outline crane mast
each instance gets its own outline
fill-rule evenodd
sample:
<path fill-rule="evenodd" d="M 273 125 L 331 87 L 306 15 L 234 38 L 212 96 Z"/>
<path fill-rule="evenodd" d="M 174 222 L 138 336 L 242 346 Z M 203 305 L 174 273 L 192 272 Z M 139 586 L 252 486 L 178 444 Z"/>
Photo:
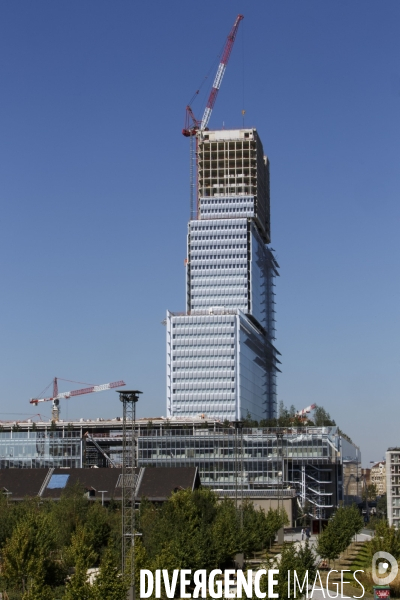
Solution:
<path fill-rule="evenodd" d="M 197 214 L 197 207 L 195 208 L 194 196 L 197 189 L 197 179 L 195 165 L 197 154 L 198 138 L 197 133 L 208 129 L 208 125 L 225 72 L 232 50 L 240 23 L 244 16 L 240 14 L 236 17 L 235 22 L 228 36 L 223 50 L 222 55 L 202 119 L 201 121 L 196 118 L 190 104 L 186 107 L 185 125 L 182 131 L 183 136 L 190 138 L 190 219 L 196 218 Z M 193 98 L 198 94 L 198 90 L 194 95 Z M 194 136 L 196 139 L 194 143 Z"/>
<path fill-rule="evenodd" d="M 220 61 L 207 104 L 203 116 L 200 126 L 200 130 L 202 131 L 206 129 L 208 125 L 212 112 L 225 72 L 236 37 L 240 22 L 245 17 L 239 13 L 227 39 L 222 56 L 221 61 Z"/>

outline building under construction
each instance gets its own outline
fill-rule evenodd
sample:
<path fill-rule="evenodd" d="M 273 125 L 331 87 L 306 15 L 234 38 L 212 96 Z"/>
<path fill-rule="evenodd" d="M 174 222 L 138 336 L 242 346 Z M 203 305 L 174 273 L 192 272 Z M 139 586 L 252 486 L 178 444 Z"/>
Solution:
<path fill-rule="evenodd" d="M 255 128 L 238 130 L 200 131 L 196 132 L 198 196 L 195 213 L 188 226 L 186 273 L 187 292 L 185 313 L 167 312 L 167 416 L 172 417 L 194 417 L 202 413 L 213 419 L 228 420 L 242 419 L 248 415 L 257 420 L 275 417 L 276 408 L 276 374 L 279 369 L 278 352 L 275 347 L 274 279 L 278 274 L 278 265 L 270 246 L 270 217 L 269 162 L 264 153 L 260 138 Z"/>
<path fill-rule="evenodd" d="M 351 502 L 359 500 L 360 463 L 361 459 L 359 449 L 342 436 L 336 427 L 260 428 L 239 428 L 216 421 L 207 421 L 201 418 L 189 419 L 154 419 L 138 419 L 135 428 L 135 450 L 138 467 L 197 467 L 202 484 L 218 492 L 221 496 L 261 498 L 295 498 L 300 510 L 306 511 L 315 519 L 326 519 L 340 502 Z M 110 420 L 83 420 L 75 422 L 3 424 L 0 433 L 0 465 L 1 469 L 18 468 L 120 468 L 122 464 L 123 435 L 121 418 Z"/>

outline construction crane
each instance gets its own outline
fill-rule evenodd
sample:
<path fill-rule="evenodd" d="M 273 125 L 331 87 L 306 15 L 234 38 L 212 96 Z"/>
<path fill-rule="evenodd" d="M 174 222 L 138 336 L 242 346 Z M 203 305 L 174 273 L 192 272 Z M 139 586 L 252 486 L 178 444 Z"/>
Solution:
<path fill-rule="evenodd" d="M 120 381 L 98 385 L 93 385 L 89 387 L 71 391 L 59 393 L 58 390 L 58 378 L 56 376 L 53 380 L 53 394 L 51 397 L 37 398 L 31 398 L 29 403 L 36 405 L 41 402 L 52 401 L 52 421 L 54 422 L 59 420 L 60 412 L 59 401 L 63 398 L 69 398 L 75 396 L 97 392 L 124 386 L 126 385 L 124 381 Z"/>
<path fill-rule="evenodd" d="M 244 16 L 240 14 L 236 17 L 235 22 L 227 38 L 209 97 L 201 121 L 196 118 L 190 104 L 186 108 L 186 112 L 185 125 L 182 131 L 183 136 L 190 138 L 190 218 L 195 218 L 194 209 L 194 197 L 195 185 L 194 181 L 195 173 L 195 159 L 197 155 L 197 133 L 207 130 L 210 119 L 225 72 L 232 50 L 240 23 Z M 193 100 L 198 93 L 198 91 L 193 95 Z M 196 148 L 194 142 L 194 138 L 196 138 Z"/>
<path fill-rule="evenodd" d="M 296 413 L 296 416 L 301 417 L 307 417 L 305 416 L 311 412 L 311 411 L 315 409 L 317 405 L 315 404 L 313 404 L 309 406 L 305 408 L 304 408 Z"/>

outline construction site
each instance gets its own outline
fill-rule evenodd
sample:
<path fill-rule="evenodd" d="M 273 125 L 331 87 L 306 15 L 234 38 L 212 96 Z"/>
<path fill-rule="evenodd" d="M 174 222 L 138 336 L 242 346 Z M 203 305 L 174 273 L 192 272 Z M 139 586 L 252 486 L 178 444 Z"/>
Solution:
<path fill-rule="evenodd" d="M 162 468 L 196 468 L 202 484 L 225 496 L 256 499 L 263 506 L 275 506 L 285 500 L 292 525 L 305 512 L 316 522 L 326 521 L 339 504 L 359 500 L 358 474 L 361 457 L 358 448 L 343 437 L 336 427 L 245 427 L 242 420 L 249 417 L 257 422 L 276 417 L 276 377 L 280 370 L 280 354 L 275 345 L 275 305 L 274 280 L 279 274 L 279 266 L 271 247 L 270 196 L 270 165 L 257 130 L 253 128 L 210 130 L 209 123 L 243 15 L 238 14 L 226 40 L 202 118 L 197 120 L 191 102 L 186 108 L 183 135 L 189 139 L 190 165 L 190 220 L 188 225 L 186 269 L 186 311 L 182 313 L 167 311 L 167 388 L 166 417 L 136 419 L 136 405 L 141 391 L 120 391 L 126 385 L 123 380 L 60 392 L 58 377 L 42 392 L 28 401 L 35 407 L 52 402 L 51 420 L 35 415 L 24 421 L 0 422 L 0 470 L 46 469 L 42 493 L 56 470 L 119 470 L 129 483 L 125 496 L 122 486 L 122 501 L 129 512 L 128 496 L 136 491 L 131 469 Z M 120 394 L 122 412 L 111 419 L 63 420 L 62 404 L 65 400 L 112 389 Z"/>
<path fill-rule="evenodd" d="M 336 427 L 266 428 L 239 428 L 216 421 L 210 422 L 200 417 L 196 419 L 173 418 L 137 419 L 134 429 L 135 453 L 138 467 L 197 467 L 202 486 L 208 486 L 222 496 L 259 498 L 273 506 L 279 499 L 290 498 L 290 512 L 293 525 L 306 506 L 314 520 L 326 520 L 340 502 L 349 503 L 359 500 L 361 494 L 360 467 L 361 456 L 358 448 L 343 438 Z M 123 424 L 121 416 L 110 420 L 82 420 L 75 422 L 22 422 L 2 425 L 0 433 L 0 469 L 86 469 L 121 469 L 123 465 Z"/>

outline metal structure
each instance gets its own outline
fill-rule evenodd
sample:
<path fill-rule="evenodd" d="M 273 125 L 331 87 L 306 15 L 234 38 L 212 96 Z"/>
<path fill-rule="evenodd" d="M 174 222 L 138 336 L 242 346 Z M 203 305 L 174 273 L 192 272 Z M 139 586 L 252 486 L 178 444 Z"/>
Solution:
<path fill-rule="evenodd" d="M 63 398 L 69 398 L 75 396 L 97 392 L 103 391 L 119 387 L 126 386 L 125 382 L 121 380 L 116 382 L 109 383 L 98 385 L 93 385 L 89 387 L 61 393 L 58 392 L 58 378 L 56 376 L 53 381 L 53 394 L 51 397 L 35 398 L 30 398 L 30 403 L 36 405 L 42 402 L 52 401 L 52 421 L 58 421 L 60 414 L 59 400 Z M 67 382 L 72 380 L 63 380 Z M 82 382 L 73 382 L 77 384 Z"/>
<path fill-rule="evenodd" d="M 316 404 L 312 404 L 312 405 L 306 407 L 296 413 L 296 416 L 301 417 L 307 417 L 305 416 L 311 412 L 311 411 L 315 409 L 317 405 Z"/>
<path fill-rule="evenodd" d="M 303 513 L 306 509 L 312 518 L 327 519 L 339 503 L 350 504 L 361 500 L 360 485 L 356 479 L 359 472 L 361 457 L 359 449 L 342 437 L 336 426 L 323 427 L 307 426 L 278 428 L 244 427 L 239 437 L 235 427 L 210 419 L 207 414 L 193 419 L 177 418 L 137 419 L 135 429 L 136 452 L 135 457 L 138 468 L 149 466 L 182 467 L 197 466 L 202 485 L 234 499 L 241 496 L 236 474 L 240 470 L 244 474 L 240 484 L 245 498 L 259 494 L 273 495 L 281 501 L 295 491 Z M 111 464 L 108 458 L 118 467 L 122 467 L 123 452 L 122 417 L 110 419 L 88 419 L 69 422 L 1 422 L 0 433 L 0 469 L 63 468 L 104 468 Z M 400 525 L 400 447 L 389 468 L 390 493 L 392 493 L 393 509 Z M 120 497 L 123 479 L 121 474 L 116 491 Z M 238 458 L 243 466 L 238 468 Z"/>
<path fill-rule="evenodd" d="M 129 600 L 135 600 L 135 538 L 136 532 L 135 515 L 136 493 L 136 482 L 137 476 L 136 471 L 137 463 L 135 434 L 136 422 L 136 405 L 142 392 L 135 390 L 128 390 L 126 391 L 118 391 L 120 400 L 123 405 L 122 455 L 122 566 L 122 573 L 127 576 L 130 582 L 128 597 Z"/>
<path fill-rule="evenodd" d="M 243 452 L 243 421 L 238 420 L 233 423 L 235 430 L 235 503 L 236 511 L 239 516 L 240 527 L 243 528 L 243 503 L 244 499 L 243 495 L 244 485 L 243 487 L 244 475 Z M 240 509 L 239 506 L 239 498 L 240 500 Z"/>
<path fill-rule="evenodd" d="M 198 148 L 198 144 L 197 133 L 207 130 L 211 116 L 222 81 L 232 50 L 240 23 L 244 16 L 240 14 L 236 18 L 235 22 L 227 38 L 209 97 L 201 121 L 196 118 L 190 104 L 186 107 L 185 125 L 182 131 L 183 136 L 190 138 L 190 219 L 196 218 L 197 212 L 194 205 L 194 196 L 196 187 L 195 182 L 195 172 L 196 174 L 195 164 Z M 197 96 L 198 90 L 194 95 L 192 100 Z"/>
<path fill-rule="evenodd" d="M 182 132 L 185 137 L 196 135 L 197 131 L 204 131 L 208 126 L 212 112 L 222 81 L 232 50 L 240 23 L 244 16 L 239 14 L 236 18 L 235 22 L 228 36 L 223 50 L 222 55 L 208 100 L 204 112 L 203 116 L 201 121 L 197 120 L 194 115 L 190 103 L 186 108 L 186 117 L 185 126 Z"/>

